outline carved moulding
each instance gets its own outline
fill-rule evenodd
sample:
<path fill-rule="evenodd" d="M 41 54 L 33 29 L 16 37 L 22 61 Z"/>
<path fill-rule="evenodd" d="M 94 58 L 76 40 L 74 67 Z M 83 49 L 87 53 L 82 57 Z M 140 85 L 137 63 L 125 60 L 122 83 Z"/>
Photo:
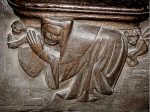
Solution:
<path fill-rule="evenodd" d="M 52 12 L 51 13 L 52 8 L 45 9 L 41 3 L 41 8 L 37 8 L 31 3 L 27 4 L 23 4 L 26 9 L 20 11 L 19 12 L 20 6 L 17 2 L 13 2 L 16 3 L 15 7 L 19 8 L 15 10 L 16 14 L 22 17 L 31 17 L 23 22 L 19 21 L 14 21 L 11 26 L 12 32 L 8 36 L 8 44 L 7 42 L 9 48 L 18 48 L 19 51 L 18 58 L 21 66 L 27 74 L 33 78 L 39 75 L 42 70 L 45 70 L 45 74 L 46 80 L 48 87 L 55 91 L 54 98 L 59 97 L 68 100 L 74 99 L 76 101 L 80 101 L 84 102 L 91 101 L 95 101 L 108 95 L 111 95 L 125 63 L 127 61 L 128 66 L 133 66 L 139 64 L 137 57 L 147 53 L 148 49 L 147 44 L 142 37 L 142 33 L 139 33 L 140 30 L 136 31 L 132 34 L 128 34 L 128 30 L 121 34 L 121 30 L 111 27 L 92 24 L 86 23 L 85 20 L 74 20 L 77 18 L 87 19 L 91 19 L 91 15 L 94 13 L 85 12 L 80 10 L 82 13 L 77 16 L 74 12 L 76 12 L 76 8 L 70 11 L 64 11 L 66 17 L 61 17 L 60 19 L 61 14 L 56 13 L 55 11 L 60 11 L 56 9 Z M 109 14 L 105 17 L 98 16 L 101 11 L 97 12 L 95 18 L 101 20 L 114 20 L 115 17 L 117 17 L 116 21 L 133 21 L 145 19 L 147 14 L 145 9 L 140 9 L 141 13 L 137 13 L 135 9 L 130 9 L 129 13 L 122 13 L 122 11 L 126 11 L 127 9 L 119 11 L 121 12 L 116 16 Z M 128 45 L 134 45 L 136 50 L 128 53 Z M 31 23 L 34 23 L 34 18 L 38 18 L 42 21 L 37 21 L 40 27 L 36 28 L 36 25 Z M 51 17 L 53 13 L 58 14 L 58 17 Z M 136 18 L 136 16 L 141 14 L 146 16 Z M 26 14 L 26 10 L 27 9 L 32 12 Z M 83 12 L 87 17 L 81 17 Z M 137 36 L 134 43 L 130 42 L 130 40 L 134 40 Z M 12 1 L 8 1 L 13 7 Z M 126 15 L 129 16 L 126 18 L 122 18 Z M 131 14 L 130 11 L 135 12 L 134 14 Z M 106 8 L 106 13 L 108 12 L 108 8 Z M 99 10 L 105 10 L 100 8 Z M 113 8 L 113 9 L 118 11 L 117 9 Z M 71 16 L 67 13 L 69 12 Z"/>
<path fill-rule="evenodd" d="M 107 1 L 91 0 L 44 0 L 41 1 L 37 0 L 7 0 L 11 7 L 12 6 L 15 13 L 20 17 L 42 18 L 45 17 L 61 17 L 77 19 L 83 19 L 100 20 L 119 21 L 138 22 L 143 21 L 147 18 L 149 17 L 148 11 L 149 11 L 147 7 L 148 7 L 149 1 L 147 0 L 123 0 L 117 1 L 111 0 Z"/>

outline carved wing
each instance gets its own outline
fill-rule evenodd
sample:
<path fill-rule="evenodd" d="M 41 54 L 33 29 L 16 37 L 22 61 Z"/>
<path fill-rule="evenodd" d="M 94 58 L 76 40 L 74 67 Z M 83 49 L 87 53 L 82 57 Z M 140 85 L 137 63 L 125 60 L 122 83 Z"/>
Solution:
<path fill-rule="evenodd" d="M 7 41 L 8 41 L 7 43 L 8 47 L 13 49 L 18 48 L 18 58 L 20 65 L 25 72 L 31 77 L 33 78 L 39 75 L 40 73 L 44 68 L 45 63 L 31 50 L 31 48 L 24 44 L 28 43 L 27 42 L 27 38 L 25 37 L 27 37 L 26 33 L 28 32 L 24 32 L 22 35 L 18 35 L 18 38 L 17 39 L 13 36 L 9 34 L 8 33 Z"/>
<path fill-rule="evenodd" d="M 148 29 L 144 30 L 141 36 L 147 43 L 148 46 L 150 42 L 150 28 L 146 28 Z"/>
<path fill-rule="evenodd" d="M 25 47 L 27 48 L 20 48 L 18 52 L 18 57 L 20 64 L 22 68 L 30 77 L 34 78 L 39 75 L 44 68 L 45 62 L 38 57 L 31 49 L 30 47 Z"/>

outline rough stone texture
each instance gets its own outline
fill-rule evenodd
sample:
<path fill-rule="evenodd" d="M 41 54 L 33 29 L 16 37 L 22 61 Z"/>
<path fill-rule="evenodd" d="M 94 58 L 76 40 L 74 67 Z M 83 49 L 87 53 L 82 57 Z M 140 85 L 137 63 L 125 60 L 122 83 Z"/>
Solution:
<path fill-rule="evenodd" d="M 52 94 L 51 90 L 47 87 L 45 81 L 43 73 L 37 77 L 33 79 L 26 75 L 20 66 L 18 60 L 18 51 L 16 50 L 8 49 L 6 40 L 6 36 L 10 30 L 10 26 L 11 22 L 17 18 L 14 14 L 11 8 L 10 8 L 5 0 L 1 0 L 0 3 L 0 41 L 0 112 L 14 112 L 18 111 L 25 112 L 68 112 L 72 111 L 79 112 L 149 112 L 149 107 L 148 103 L 149 99 L 148 94 L 149 96 L 149 64 L 150 62 L 148 53 L 140 57 L 139 56 L 140 64 L 136 66 L 131 68 L 126 65 L 125 66 L 114 90 L 114 94 L 105 98 L 95 102 L 81 103 L 73 103 L 68 101 L 60 100 L 56 100 L 52 102 L 51 98 Z M 148 21 L 141 23 L 143 30 L 148 26 Z"/>

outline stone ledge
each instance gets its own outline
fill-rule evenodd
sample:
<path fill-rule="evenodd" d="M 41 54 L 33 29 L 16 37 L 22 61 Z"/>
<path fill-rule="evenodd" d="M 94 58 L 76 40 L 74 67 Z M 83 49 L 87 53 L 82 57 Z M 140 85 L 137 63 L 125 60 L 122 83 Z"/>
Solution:
<path fill-rule="evenodd" d="M 108 2 L 101 1 L 95 0 L 91 2 L 89 1 L 91 0 L 84 0 L 75 2 L 71 2 L 71 0 L 63 0 L 63 2 L 61 2 L 57 0 L 54 2 L 53 0 L 49 1 L 45 0 L 40 1 L 38 0 L 8 0 L 8 2 L 12 7 L 17 15 L 23 17 L 30 17 L 39 18 L 47 16 L 50 17 L 52 16 L 65 17 L 76 19 L 87 19 L 100 20 L 119 21 L 130 21 L 134 22 L 144 21 L 149 15 L 147 7 L 148 3 L 147 0 L 144 1 L 146 2 L 140 1 L 137 2 L 132 0 L 132 1 L 128 3 L 129 4 L 139 4 L 139 5 L 131 6 L 133 7 L 126 5 L 128 4 L 122 1 L 120 2 L 115 2 L 111 0 Z M 121 3 L 120 4 L 120 5 L 117 4 Z M 141 4 L 142 2 L 142 5 L 140 5 Z"/>

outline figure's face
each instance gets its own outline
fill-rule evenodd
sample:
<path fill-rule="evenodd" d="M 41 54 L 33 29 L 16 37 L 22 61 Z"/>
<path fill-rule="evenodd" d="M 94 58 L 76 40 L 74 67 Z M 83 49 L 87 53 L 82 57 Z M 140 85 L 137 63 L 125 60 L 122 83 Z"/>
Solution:
<path fill-rule="evenodd" d="M 139 38 L 139 36 L 137 35 L 131 35 L 133 36 L 128 36 L 128 40 L 129 44 L 134 45 L 136 44 Z"/>
<path fill-rule="evenodd" d="M 43 30 L 43 36 L 46 43 L 50 45 L 55 45 L 59 43 L 60 43 L 61 35 L 60 31 L 57 31 L 59 30 L 54 28 L 56 27 L 44 27 Z"/>
<path fill-rule="evenodd" d="M 55 45 L 59 43 L 60 38 L 61 37 L 56 35 L 49 33 L 51 32 L 45 31 L 43 31 L 44 40 L 45 40 L 47 44 L 51 45 Z"/>
<path fill-rule="evenodd" d="M 12 24 L 12 33 L 15 34 L 19 35 L 23 30 L 23 27 L 19 26 L 21 25 L 16 25 Z"/>

